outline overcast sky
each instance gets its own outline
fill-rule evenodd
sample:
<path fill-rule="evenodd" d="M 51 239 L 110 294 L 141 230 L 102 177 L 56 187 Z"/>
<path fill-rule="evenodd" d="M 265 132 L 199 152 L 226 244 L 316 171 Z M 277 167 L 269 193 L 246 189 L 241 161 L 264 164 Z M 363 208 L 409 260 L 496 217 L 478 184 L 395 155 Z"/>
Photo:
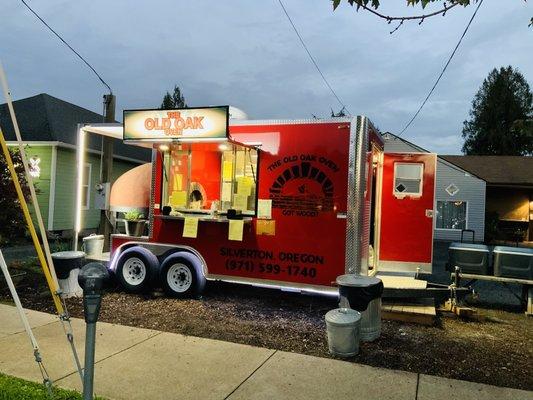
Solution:
<path fill-rule="evenodd" d="M 77 0 L 27 0 L 30 5 L 75 48 L 88 59 L 110 85 L 117 97 L 117 117 L 123 109 L 159 107 L 164 92 L 177 84 L 182 88 L 188 104 L 193 106 L 230 104 L 242 109 L 253 119 L 309 118 L 313 115 L 324 116 L 341 108 L 312 65 L 287 20 L 277 0 L 175 1 Z M 357 12 L 345 2 L 333 13 L 330 0 L 284 0 L 284 4 L 326 77 L 351 113 L 367 115 L 382 131 L 399 132 L 414 113 L 433 84 L 474 11 L 474 7 L 456 8 L 443 17 L 439 16 L 427 20 L 420 26 L 416 23 L 406 23 L 394 34 L 388 34 L 395 27 L 364 11 Z M 533 85 L 533 29 L 526 26 L 533 15 L 533 2 L 526 3 L 522 0 L 485 0 L 459 50 L 429 102 L 404 137 L 424 148 L 443 154 L 460 153 L 462 121 L 467 117 L 471 100 L 491 68 L 510 65 L 519 69 Z M 6 70 L 13 97 L 18 99 L 44 92 L 100 113 L 105 89 L 89 69 L 63 45 L 17 0 L 3 0 L 0 30 L 0 58 Z M 420 10 L 405 7 L 403 1 L 383 0 L 382 12 L 391 15 L 406 15 Z"/>

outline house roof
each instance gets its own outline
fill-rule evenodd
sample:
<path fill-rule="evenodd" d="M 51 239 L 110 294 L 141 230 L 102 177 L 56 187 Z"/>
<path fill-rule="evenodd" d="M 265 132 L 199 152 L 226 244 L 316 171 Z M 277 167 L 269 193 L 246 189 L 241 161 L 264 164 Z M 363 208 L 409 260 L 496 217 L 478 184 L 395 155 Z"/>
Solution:
<path fill-rule="evenodd" d="M 442 155 L 440 157 L 461 168 L 478 176 L 486 181 L 488 185 L 523 186 L 533 186 L 533 156 L 470 156 Z"/>
<path fill-rule="evenodd" d="M 420 152 L 425 153 L 429 153 L 431 152 L 399 136 L 387 131 L 383 134 L 382 135 L 385 140 L 399 140 L 405 143 L 410 146 L 414 149 Z"/>
<path fill-rule="evenodd" d="M 385 141 L 391 140 L 392 141 L 401 141 L 407 145 L 415 151 L 425 153 L 430 153 L 429 151 L 411 142 L 410 142 L 403 138 L 390 132 L 386 132 L 383 136 Z M 483 178 L 477 174 L 471 171 L 469 171 L 463 168 L 458 164 L 455 164 L 444 158 L 444 156 L 438 155 L 437 156 L 438 161 L 446 165 L 451 168 L 463 173 L 468 173 L 472 176 L 479 179 L 483 180 Z"/>
<path fill-rule="evenodd" d="M 44 142 L 59 142 L 73 145 L 77 145 L 77 123 L 103 123 L 102 115 L 44 93 L 34 96 L 14 101 L 13 105 L 21 133 L 23 142 L 39 141 Z M 125 144 L 119 140 L 114 140 L 114 155 L 120 156 L 147 162 L 151 160 L 151 150 Z M 17 141 L 7 104 L 0 104 L 0 125 L 7 141 Z M 101 151 L 101 138 L 94 135 L 89 135 L 88 149 Z"/>

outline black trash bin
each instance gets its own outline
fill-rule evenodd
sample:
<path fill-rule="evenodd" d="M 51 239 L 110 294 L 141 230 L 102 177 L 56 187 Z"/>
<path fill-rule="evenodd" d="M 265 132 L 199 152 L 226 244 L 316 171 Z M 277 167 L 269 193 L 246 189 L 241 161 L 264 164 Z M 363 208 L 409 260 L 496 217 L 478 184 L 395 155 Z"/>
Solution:
<path fill-rule="evenodd" d="M 361 312 L 365 311 L 372 300 L 380 298 L 383 292 L 383 283 L 380 278 L 351 274 L 347 274 L 337 277 L 336 281 L 339 288 L 340 297 L 347 300 L 351 308 Z"/>
<path fill-rule="evenodd" d="M 379 337 L 381 330 L 381 298 L 384 288 L 383 283 L 380 278 L 351 274 L 346 274 L 338 277 L 336 281 L 339 287 L 339 291 L 341 298 L 341 307 L 346 299 L 350 307 L 362 313 L 361 328 L 361 341 L 372 341 Z"/>
<path fill-rule="evenodd" d="M 62 251 L 51 254 L 58 280 L 59 285 L 62 292 L 62 296 L 66 298 L 73 296 L 81 296 L 82 291 L 78 284 L 78 277 L 79 271 L 85 262 L 85 253 L 81 251 Z"/>
<path fill-rule="evenodd" d="M 60 252 L 52 253 L 51 255 L 54 265 L 58 280 L 59 279 L 67 279 L 69 276 L 71 270 L 76 269 L 80 269 L 83 265 L 85 257 L 85 253 L 81 251 L 62 251 Z"/>

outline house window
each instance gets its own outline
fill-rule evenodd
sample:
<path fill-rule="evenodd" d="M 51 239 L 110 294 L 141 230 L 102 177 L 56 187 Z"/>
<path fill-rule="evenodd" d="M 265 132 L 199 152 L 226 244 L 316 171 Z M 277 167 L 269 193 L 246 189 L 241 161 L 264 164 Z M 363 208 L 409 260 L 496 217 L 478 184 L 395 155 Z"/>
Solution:
<path fill-rule="evenodd" d="M 423 164 L 419 163 L 394 163 L 394 195 L 397 197 L 403 197 L 407 195 L 416 196 L 422 196 L 422 186 Z"/>
<path fill-rule="evenodd" d="M 466 229 L 467 223 L 467 202 L 463 201 L 437 201 L 437 212 L 436 229 L 454 229 L 459 230 Z"/>
<path fill-rule="evenodd" d="M 81 197 L 82 195 L 81 201 L 81 205 L 82 209 L 86 210 L 90 208 L 90 185 L 91 179 L 92 165 L 87 162 L 84 166 L 82 186 Z"/>

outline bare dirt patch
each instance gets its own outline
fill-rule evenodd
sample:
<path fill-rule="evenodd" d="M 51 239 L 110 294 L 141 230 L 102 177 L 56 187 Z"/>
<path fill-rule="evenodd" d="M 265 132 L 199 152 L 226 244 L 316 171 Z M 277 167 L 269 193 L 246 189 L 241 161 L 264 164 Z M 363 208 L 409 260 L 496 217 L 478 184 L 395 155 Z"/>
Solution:
<path fill-rule="evenodd" d="M 328 352 L 324 318 L 326 312 L 337 306 L 335 300 L 228 284 L 217 283 L 209 285 L 204 296 L 197 299 L 178 300 L 156 295 L 133 295 L 113 290 L 104 295 L 100 320 L 108 322 L 240 343 L 323 357 L 331 357 Z M 476 321 L 467 321 L 447 316 L 440 316 L 436 325 L 430 327 L 383 320 L 381 338 L 371 343 L 362 343 L 361 354 L 350 361 L 375 366 L 409 371 L 521 389 L 533 390 L 533 377 L 530 372 L 533 361 L 533 319 L 521 313 L 479 308 L 477 313 L 483 317 Z M 19 293 L 25 307 L 48 312 L 54 312 L 50 297 L 29 275 L 19 285 Z M 68 303 L 70 314 L 83 319 L 82 299 L 69 299 Z M 0 292 L 0 300 L 10 298 L 5 290 Z"/>

